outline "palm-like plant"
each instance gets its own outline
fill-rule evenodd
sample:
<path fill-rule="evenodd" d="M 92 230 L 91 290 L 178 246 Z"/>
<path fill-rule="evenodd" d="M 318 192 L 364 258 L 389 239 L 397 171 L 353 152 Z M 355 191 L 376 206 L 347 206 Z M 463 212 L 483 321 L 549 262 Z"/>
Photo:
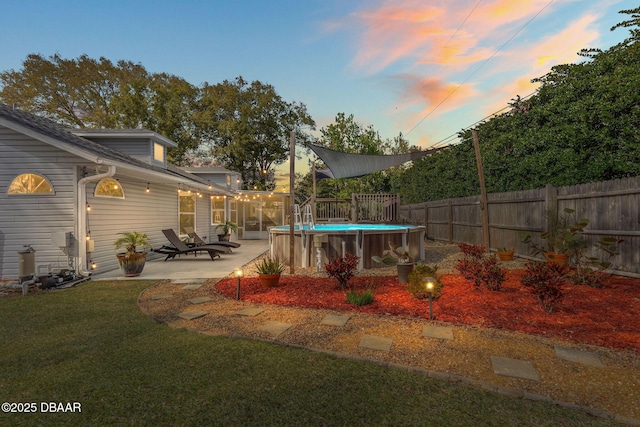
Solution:
<path fill-rule="evenodd" d="M 216 230 L 221 229 L 222 229 L 222 235 L 225 235 L 230 234 L 230 231 L 237 232 L 238 228 L 237 224 L 231 221 L 227 220 L 216 227 Z"/>
<path fill-rule="evenodd" d="M 115 241 L 114 244 L 117 250 L 124 248 L 126 251 L 124 255 L 128 257 L 138 252 L 138 248 L 146 249 L 151 247 L 149 243 L 149 238 L 146 234 L 134 231 L 130 232 L 125 232 L 119 233 L 123 236 Z"/>

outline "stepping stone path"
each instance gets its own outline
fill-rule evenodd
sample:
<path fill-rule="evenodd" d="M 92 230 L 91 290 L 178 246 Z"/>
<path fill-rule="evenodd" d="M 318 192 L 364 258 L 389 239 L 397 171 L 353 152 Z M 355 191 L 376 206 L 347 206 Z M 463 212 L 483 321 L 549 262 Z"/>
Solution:
<path fill-rule="evenodd" d="M 236 315 L 243 316 L 251 316 L 249 317 L 255 316 L 265 311 L 265 309 L 255 307 L 251 307 L 242 310 L 236 313 Z"/>
<path fill-rule="evenodd" d="M 206 297 L 200 297 L 191 299 L 188 301 L 192 304 L 201 304 L 212 300 L 212 298 L 208 297 L 204 296 Z"/>
<path fill-rule="evenodd" d="M 326 315 L 319 324 L 339 327 L 344 327 L 350 318 L 350 316 L 336 315 Z"/>
<path fill-rule="evenodd" d="M 186 311 L 178 314 L 178 318 L 179 317 L 186 320 L 193 320 L 204 316 L 208 314 L 208 312 L 199 310 L 194 310 L 192 311 Z"/>
<path fill-rule="evenodd" d="M 514 359 L 503 357 L 491 356 L 491 360 L 495 374 L 500 375 L 524 379 L 540 382 L 540 380 L 537 372 L 530 361 Z"/>
<path fill-rule="evenodd" d="M 177 280 L 172 280 L 171 284 L 202 284 L 208 279 L 175 279 Z"/>
<path fill-rule="evenodd" d="M 454 340 L 453 329 L 451 328 L 432 325 L 425 325 L 423 329 L 423 334 L 425 337 L 441 339 L 448 340 Z"/>
<path fill-rule="evenodd" d="M 359 347 L 369 349 L 387 352 L 391 350 L 393 339 L 385 337 L 375 336 L 364 334 L 359 344 Z"/>
<path fill-rule="evenodd" d="M 604 366 L 599 357 L 595 353 L 564 347 L 559 346 L 555 346 L 556 356 L 560 359 L 582 364 L 595 367 L 604 368 Z"/>
<path fill-rule="evenodd" d="M 533 364 L 529 361 L 497 356 L 490 356 L 494 374 L 540 382 L 540 378 Z M 554 346 L 556 358 L 593 367 L 605 368 L 597 354 L 591 352 L 559 346 Z M 386 337 L 364 334 L 359 343 L 359 348 L 387 352 L 391 351 L 393 339 Z M 423 337 L 445 340 L 454 340 L 454 333 L 453 328 L 429 324 L 425 324 L 423 328 Z M 292 324 L 275 321 L 267 321 L 257 329 L 266 332 L 276 337 L 292 327 Z M 345 327 L 351 316 L 328 314 L 323 317 L 319 324 L 334 327 Z M 187 284 L 181 289 L 186 290 L 196 290 L 200 288 L 206 279 L 173 280 L 173 284 Z M 267 309 L 258 307 L 247 307 L 235 313 L 236 316 L 254 317 L 262 313 Z M 179 313 L 178 317 L 188 320 L 192 320 L 205 316 L 208 312 L 200 310 L 192 310 Z M 200 297 L 188 300 L 192 304 L 200 304 L 213 300 L 209 297 Z M 171 293 L 152 295 L 151 300 L 158 300 L 174 297 Z"/>
<path fill-rule="evenodd" d="M 266 332 L 271 334 L 275 336 L 279 335 L 288 329 L 292 326 L 291 324 L 275 321 L 268 321 L 259 328 L 260 331 Z"/>

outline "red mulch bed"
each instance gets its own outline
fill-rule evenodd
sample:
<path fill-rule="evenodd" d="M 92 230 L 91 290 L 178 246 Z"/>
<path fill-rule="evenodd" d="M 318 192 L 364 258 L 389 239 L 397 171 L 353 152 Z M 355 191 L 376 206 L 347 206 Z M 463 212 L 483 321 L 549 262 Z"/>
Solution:
<path fill-rule="evenodd" d="M 521 269 L 507 272 L 507 279 L 501 291 L 492 291 L 482 288 L 478 288 L 458 274 L 444 274 L 442 280 L 445 285 L 442 296 L 433 303 L 434 317 L 439 321 L 512 330 L 529 334 L 561 338 L 569 341 L 640 352 L 640 280 L 613 276 L 606 288 L 597 289 L 586 286 L 566 285 L 563 289 L 565 296 L 554 313 L 548 314 L 543 310 L 530 290 L 520 284 Z M 362 312 L 367 313 L 422 318 L 429 318 L 428 300 L 416 300 L 395 277 L 354 277 L 349 284 L 356 289 L 364 289 L 373 283 L 375 287 L 375 301 L 370 305 L 358 307 L 347 302 L 345 292 L 340 290 L 335 279 L 300 276 L 282 276 L 279 287 L 263 288 L 258 277 L 242 278 L 241 299 L 252 302 L 288 306 Z M 237 281 L 234 277 L 219 281 L 216 287 L 219 292 L 231 298 L 235 298 Z"/>

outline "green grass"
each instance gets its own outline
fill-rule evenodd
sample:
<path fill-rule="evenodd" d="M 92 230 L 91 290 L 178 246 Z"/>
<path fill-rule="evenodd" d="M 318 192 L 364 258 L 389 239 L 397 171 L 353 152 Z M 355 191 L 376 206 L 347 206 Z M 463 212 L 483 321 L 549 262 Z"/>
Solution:
<path fill-rule="evenodd" d="M 81 402 L 82 413 L 0 413 L 0 426 L 133 425 L 139 426 L 200 425 L 238 426 L 245 425 L 308 425 L 473 426 L 484 425 L 541 426 L 612 425 L 584 414 L 541 403 L 512 398 L 427 378 L 423 375 L 257 341 L 208 336 L 184 330 L 176 330 L 156 323 L 138 310 L 135 299 L 150 282 L 89 282 L 69 290 L 0 299 L 0 393 L 3 402 L 36 402 L 39 408 L 40 402 Z"/>

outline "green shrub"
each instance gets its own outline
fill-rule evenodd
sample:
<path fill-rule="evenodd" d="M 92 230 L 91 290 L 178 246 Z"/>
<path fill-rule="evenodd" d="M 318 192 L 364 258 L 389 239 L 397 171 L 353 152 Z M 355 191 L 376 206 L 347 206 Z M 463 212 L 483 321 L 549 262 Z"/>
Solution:
<path fill-rule="evenodd" d="M 348 301 L 352 304 L 358 306 L 362 306 L 370 304 L 374 301 L 374 293 L 372 289 L 367 289 L 363 291 L 351 290 L 346 292 L 346 296 Z"/>
<path fill-rule="evenodd" d="M 430 266 L 427 264 L 417 263 L 414 267 L 413 271 L 409 274 L 409 283 L 407 286 L 407 290 L 412 294 L 414 298 L 421 299 L 428 298 L 429 294 L 426 290 L 426 285 L 423 281 L 423 278 L 427 277 L 431 277 L 435 279 L 434 287 L 432 296 L 435 300 L 442 294 L 444 285 L 441 281 L 441 276 L 437 275 L 438 265 Z"/>

